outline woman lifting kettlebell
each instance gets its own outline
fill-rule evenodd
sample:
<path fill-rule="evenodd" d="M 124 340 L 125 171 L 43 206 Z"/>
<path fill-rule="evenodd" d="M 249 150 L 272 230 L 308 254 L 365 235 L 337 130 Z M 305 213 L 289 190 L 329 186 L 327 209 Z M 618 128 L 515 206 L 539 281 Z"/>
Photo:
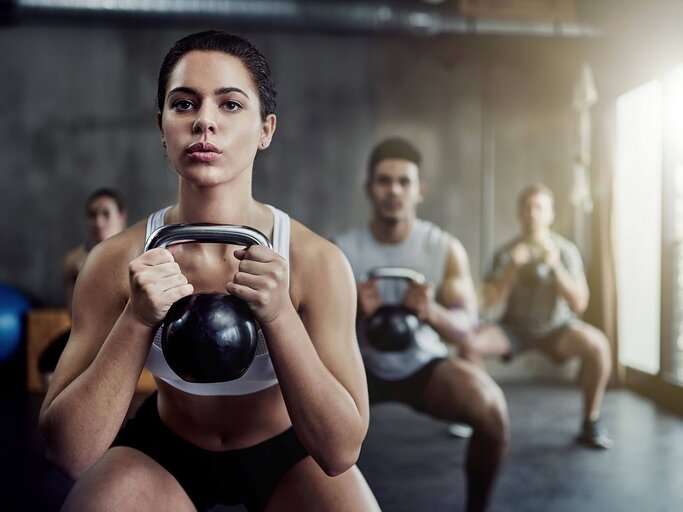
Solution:
<path fill-rule="evenodd" d="M 217 503 L 246 505 L 249 510 L 378 510 L 377 503 L 355 464 L 369 423 L 366 383 L 354 331 L 356 299 L 352 273 L 341 251 L 281 211 L 253 199 L 251 187 L 255 154 L 269 147 L 276 128 L 275 91 L 266 60 L 248 41 L 223 32 L 211 31 L 191 35 L 176 42 L 163 61 L 158 80 L 158 124 L 168 159 L 179 175 L 178 202 L 95 247 L 79 275 L 74 297 L 73 330 L 44 401 L 39 421 L 51 461 L 77 481 L 62 510 L 207 510 Z M 261 347 L 253 360 L 257 370 L 225 382 L 188 382 L 177 377 L 157 347 L 159 326 L 174 302 L 198 292 L 225 292 L 246 302 L 260 328 Z M 160 225 L 188 223 L 249 226 L 266 235 L 274 246 L 188 243 L 143 250 L 147 238 Z M 140 373 L 145 365 L 155 373 L 158 391 L 142 404 L 134 417 L 122 428 Z"/>

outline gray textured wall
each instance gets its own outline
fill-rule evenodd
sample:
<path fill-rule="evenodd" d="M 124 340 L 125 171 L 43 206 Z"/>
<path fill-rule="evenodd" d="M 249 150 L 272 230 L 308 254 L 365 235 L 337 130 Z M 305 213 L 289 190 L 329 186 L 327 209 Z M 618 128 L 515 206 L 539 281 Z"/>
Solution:
<path fill-rule="evenodd" d="M 567 42 L 504 40 L 487 41 L 469 37 L 432 39 L 411 37 L 258 32 L 245 34 L 269 57 L 279 90 L 278 127 L 273 146 L 256 160 L 254 196 L 280 207 L 328 238 L 351 223 L 363 221 L 369 211 L 361 189 L 367 153 L 372 144 L 386 135 L 402 135 L 412 138 L 425 152 L 424 175 L 429 193 L 420 213 L 458 236 L 469 252 L 476 280 L 489 262 L 491 246 L 511 236 L 517 227 L 514 217 L 514 195 L 527 181 L 544 180 L 559 191 L 567 191 L 570 180 L 572 119 L 570 108 L 571 85 L 577 63 L 575 46 Z M 0 95 L 5 101 L 0 127 L 4 149 L 0 153 L 0 228 L 3 238 L 0 280 L 20 287 L 44 306 L 60 306 L 63 301 L 59 269 L 62 256 L 85 237 L 82 209 L 87 193 L 101 185 L 118 186 L 128 198 L 131 222 L 175 199 L 176 177 L 164 160 L 155 119 L 154 99 L 158 66 L 169 45 L 188 30 L 52 27 L 1 27 L 0 32 Z M 558 229 L 569 231 L 569 204 L 560 192 L 558 199 Z M 488 168 L 495 178 L 495 194 L 482 200 L 482 175 Z M 490 232 L 481 222 L 486 211 L 494 217 Z"/>

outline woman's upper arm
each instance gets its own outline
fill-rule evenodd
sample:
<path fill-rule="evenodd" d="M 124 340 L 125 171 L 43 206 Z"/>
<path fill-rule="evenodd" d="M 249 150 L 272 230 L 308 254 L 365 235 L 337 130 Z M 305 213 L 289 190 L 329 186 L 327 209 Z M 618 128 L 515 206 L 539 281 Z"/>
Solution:
<path fill-rule="evenodd" d="M 350 265 L 340 249 L 319 237 L 316 250 L 307 252 L 312 261 L 303 265 L 300 308 L 301 316 L 308 333 L 323 364 L 351 395 L 361 411 L 367 411 L 367 395 L 365 373 L 357 341 L 355 328 L 357 303 L 355 282 Z"/>
<path fill-rule="evenodd" d="M 106 240 L 97 245 L 89 254 L 78 275 L 73 294 L 71 335 L 61 356 L 45 398 L 45 403 L 49 404 L 57 395 L 90 366 L 124 306 L 126 301 L 125 288 L 127 281 L 127 273 L 123 274 L 127 265 L 121 262 L 121 239 L 115 240 Z"/>

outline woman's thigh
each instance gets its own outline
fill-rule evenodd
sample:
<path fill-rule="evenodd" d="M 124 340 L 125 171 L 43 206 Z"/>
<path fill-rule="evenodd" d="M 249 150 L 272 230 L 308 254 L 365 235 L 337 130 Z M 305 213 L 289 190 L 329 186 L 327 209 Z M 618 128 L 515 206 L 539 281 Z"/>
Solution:
<path fill-rule="evenodd" d="M 77 481 L 63 504 L 62 512 L 81 512 L 86 510 L 90 512 L 107 511 L 138 511 L 147 512 L 171 510 L 181 512 L 196 510 L 186 493 L 171 474 L 151 458 L 139 451 L 128 447 L 116 447 L 110 449 L 85 473 Z"/>
<path fill-rule="evenodd" d="M 343 474 L 333 477 L 327 476 L 311 457 L 306 457 L 285 474 L 279 483 L 270 499 L 266 508 L 268 512 L 297 510 L 298 511 L 327 511 L 352 512 L 379 511 L 380 509 L 375 498 L 366 481 L 358 468 L 354 466 Z"/>

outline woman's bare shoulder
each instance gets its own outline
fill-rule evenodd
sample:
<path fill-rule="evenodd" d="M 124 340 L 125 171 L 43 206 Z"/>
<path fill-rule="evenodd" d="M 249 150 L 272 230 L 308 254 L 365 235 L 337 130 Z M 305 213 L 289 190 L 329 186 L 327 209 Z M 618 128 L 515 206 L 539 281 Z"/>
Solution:
<path fill-rule="evenodd" d="M 339 248 L 334 244 L 297 221 L 292 221 L 290 249 L 290 271 L 293 285 L 299 283 L 302 287 L 307 288 L 311 286 L 328 288 L 329 286 L 340 287 L 345 287 L 354 282 L 350 266 L 345 256 Z"/>
<path fill-rule="evenodd" d="M 290 256 L 293 264 L 308 264 L 318 262 L 342 263 L 346 259 L 341 250 L 333 243 L 299 222 L 292 220 L 291 238 L 290 245 Z"/>
<path fill-rule="evenodd" d="M 83 271 L 100 274 L 104 272 L 109 276 L 117 281 L 127 283 L 128 275 L 128 265 L 143 252 L 146 230 L 146 221 L 140 221 L 127 229 L 97 244 L 90 252 L 83 267 Z"/>

